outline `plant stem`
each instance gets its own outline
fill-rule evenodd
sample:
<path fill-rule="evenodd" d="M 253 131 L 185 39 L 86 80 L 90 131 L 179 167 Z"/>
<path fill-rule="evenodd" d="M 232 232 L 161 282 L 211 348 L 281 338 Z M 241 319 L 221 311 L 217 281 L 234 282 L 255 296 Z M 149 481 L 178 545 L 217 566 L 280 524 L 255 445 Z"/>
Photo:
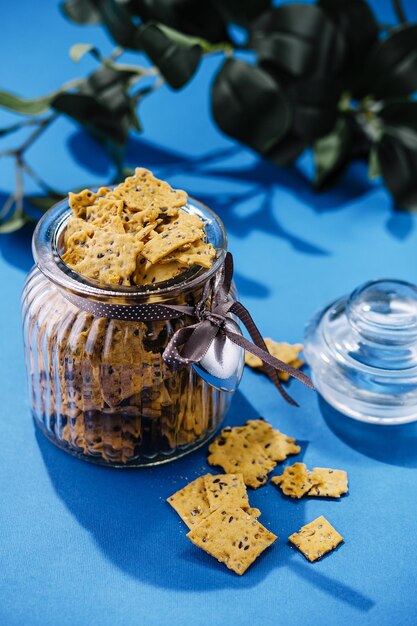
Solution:
<path fill-rule="evenodd" d="M 2 220 L 9 212 L 15 201 L 15 195 L 11 194 L 6 200 L 3 206 L 0 210 L 0 220 Z"/>
<path fill-rule="evenodd" d="M 36 126 L 37 128 L 29 136 L 23 143 L 20 147 L 14 149 L 10 149 L 0 152 L 0 156 L 7 156 L 20 157 L 34 142 L 59 115 L 56 113 L 54 113 L 48 117 L 41 120 L 28 120 L 32 123 L 24 123 L 25 126 Z"/>
<path fill-rule="evenodd" d="M 403 9 L 401 0 L 392 0 L 393 7 L 398 20 L 401 23 L 406 23 L 407 21 L 404 10 Z"/>
<path fill-rule="evenodd" d="M 39 187 L 48 195 L 57 196 L 57 198 L 64 196 L 65 194 L 58 191 L 49 186 L 33 169 L 24 159 L 21 159 L 21 163 L 23 171 L 34 180 Z"/>
<path fill-rule="evenodd" d="M 21 157 L 17 156 L 16 161 L 16 183 L 15 198 L 16 206 L 15 215 L 19 216 L 23 215 L 23 195 L 24 191 L 23 184 L 23 176 L 22 161 Z"/>

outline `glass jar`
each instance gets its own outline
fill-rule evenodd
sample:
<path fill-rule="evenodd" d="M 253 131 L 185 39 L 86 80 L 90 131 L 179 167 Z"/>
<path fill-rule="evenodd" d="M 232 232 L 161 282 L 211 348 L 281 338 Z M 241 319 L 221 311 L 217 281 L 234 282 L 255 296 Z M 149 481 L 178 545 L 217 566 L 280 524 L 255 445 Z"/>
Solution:
<path fill-rule="evenodd" d="M 138 287 L 117 287 L 104 285 L 81 277 L 68 268 L 61 259 L 65 227 L 71 212 L 66 201 L 58 203 L 39 222 L 33 238 L 33 251 L 36 265 L 29 274 L 23 291 L 22 302 L 24 337 L 30 403 L 34 421 L 47 438 L 61 448 L 82 459 L 116 467 L 151 465 L 175 459 L 195 449 L 207 441 L 220 425 L 230 404 L 231 395 L 208 385 L 191 366 L 176 370 L 170 369 L 162 358 L 162 354 L 171 337 L 181 327 L 193 321 L 189 318 L 140 322 L 96 314 L 102 304 L 116 312 L 123 307 L 155 303 L 193 305 L 198 302 L 208 281 L 214 282 L 224 260 L 227 242 L 224 228 L 219 218 L 208 208 L 191 199 L 185 210 L 197 214 L 204 222 L 207 237 L 216 250 L 216 257 L 210 269 L 193 268 L 176 278 L 154 286 Z"/>

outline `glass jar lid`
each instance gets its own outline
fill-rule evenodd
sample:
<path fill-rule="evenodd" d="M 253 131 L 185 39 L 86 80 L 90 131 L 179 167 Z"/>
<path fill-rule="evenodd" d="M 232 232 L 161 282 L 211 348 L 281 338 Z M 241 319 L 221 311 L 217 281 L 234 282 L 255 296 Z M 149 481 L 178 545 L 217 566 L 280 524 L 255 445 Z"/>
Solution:
<path fill-rule="evenodd" d="M 365 283 L 352 293 L 337 300 L 313 317 L 307 326 L 305 337 L 305 351 L 306 359 L 311 368 L 313 382 L 325 400 L 340 412 L 362 421 L 384 424 L 398 424 L 417 420 L 417 287 L 407 282 L 386 279 Z"/>

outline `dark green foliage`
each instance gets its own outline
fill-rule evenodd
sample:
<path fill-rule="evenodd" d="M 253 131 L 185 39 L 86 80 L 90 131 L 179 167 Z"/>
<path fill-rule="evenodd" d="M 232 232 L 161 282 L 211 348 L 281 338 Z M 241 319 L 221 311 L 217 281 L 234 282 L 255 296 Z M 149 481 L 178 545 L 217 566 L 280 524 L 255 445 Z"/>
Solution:
<path fill-rule="evenodd" d="M 74 81 L 41 98 L 26 99 L 0 89 L 0 106 L 31 119 L 0 129 L 0 138 L 29 125 L 39 129 L 18 149 L 3 153 L 16 159 L 17 169 L 29 169 L 23 158 L 25 150 L 60 113 L 69 116 L 105 145 L 116 165 L 119 177 L 124 173 L 124 149 L 130 131 L 142 131 L 137 112 L 139 102 L 165 82 L 173 90 L 181 89 L 192 79 L 204 55 L 218 53 L 224 57 L 212 84 L 211 94 L 213 118 L 223 132 L 244 144 L 277 165 L 291 164 L 306 148 L 312 147 L 316 168 L 315 187 L 319 189 L 333 182 L 348 163 L 357 158 L 368 160 L 370 177 L 381 176 L 399 208 L 417 210 L 417 70 L 417 25 L 407 22 L 399 0 L 392 2 L 400 25 L 379 26 L 366 0 L 317 0 L 316 4 L 291 3 L 273 7 L 270 0 L 90 0 L 68 0 L 61 5 L 65 15 L 78 24 L 101 24 L 119 48 L 106 60 L 94 46 L 83 43 L 72 46 L 71 56 L 76 63 L 89 53 L 100 63 L 99 69 L 86 78 Z M 26 220 L 20 191 L 8 199 L 7 210 L 15 199 L 16 209 L 0 223 L 0 232 L 18 228 Z M 117 60 L 125 48 L 147 57 L 153 68 L 119 64 Z M 50 199 L 42 204 L 37 197 L 32 204 L 45 207 Z M 52 111 L 50 118 L 39 117 Z M 237 25 L 240 35 L 236 41 Z M 48 193 L 48 185 L 41 185 Z"/>

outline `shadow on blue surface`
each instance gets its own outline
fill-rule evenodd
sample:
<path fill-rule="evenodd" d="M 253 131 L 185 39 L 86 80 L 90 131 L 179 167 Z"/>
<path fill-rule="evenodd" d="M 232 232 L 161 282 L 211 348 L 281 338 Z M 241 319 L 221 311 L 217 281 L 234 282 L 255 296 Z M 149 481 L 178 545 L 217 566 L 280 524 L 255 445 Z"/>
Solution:
<path fill-rule="evenodd" d="M 407 424 L 386 426 L 361 422 L 345 416 L 334 409 L 319 395 L 319 402 L 320 410 L 329 428 L 341 439 L 352 448 L 366 456 L 391 465 L 406 467 L 417 468 L 417 422 Z"/>
<path fill-rule="evenodd" d="M 250 165 L 242 165 L 242 155 L 251 156 L 251 153 L 237 145 L 214 151 L 199 157 L 191 156 L 153 144 L 146 140 L 130 137 L 125 161 L 131 166 L 141 165 L 156 170 L 159 176 L 169 178 L 181 175 L 183 187 L 189 189 L 198 188 L 198 198 L 214 209 L 222 218 L 228 231 L 238 237 L 245 237 L 255 230 L 263 231 L 286 240 L 296 250 L 307 255 L 329 255 L 328 251 L 288 231 L 279 223 L 274 207 L 274 190 L 281 188 L 294 195 L 317 213 L 341 209 L 375 187 L 368 179 L 366 166 L 362 163 L 353 163 L 333 188 L 319 193 L 315 192 L 308 178 L 298 166 L 280 168 L 258 158 Z M 74 159 L 82 166 L 97 174 L 112 175 L 112 169 L 105 153 L 99 145 L 80 130 L 69 138 L 67 145 Z M 246 203 L 251 203 L 250 215 L 238 215 L 236 209 Z M 233 191 L 224 191 L 225 187 L 233 186 Z M 395 231 L 397 227 L 395 220 L 391 226 Z M 412 228 L 412 221 L 407 228 Z"/>
<path fill-rule="evenodd" d="M 0 234 L 0 254 L 7 264 L 17 267 L 27 272 L 32 266 L 34 262 L 31 250 L 31 242 L 34 228 L 33 225 L 26 225 L 25 227 L 18 231 L 8 234 Z M 6 197 L 6 196 L 0 192 L 0 207 Z"/>
<path fill-rule="evenodd" d="M 386 223 L 386 228 L 389 233 L 396 239 L 400 241 L 405 241 L 411 234 L 413 230 L 415 220 L 412 214 L 408 212 L 403 212 L 397 211 L 391 214 Z"/>
<path fill-rule="evenodd" d="M 306 522 L 303 501 L 289 502 L 271 485 L 250 493 L 251 505 L 262 508 L 262 520 L 265 525 L 274 522 L 271 530 L 278 529 L 280 537 L 274 546 L 265 552 L 243 578 L 238 577 L 214 559 L 192 545 L 185 537 L 187 530 L 176 514 L 163 500 L 197 476 L 213 470 L 205 464 L 205 449 L 191 454 L 171 464 L 137 470 L 118 471 L 82 462 L 55 448 L 40 432 L 36 431 L 37 441 L 52 484 L 58 496 L 70 512 L 91 535 L 106 558 L 130 576 L 152 586 L 183 591 L 211 591 L 224 588 L 238 589 L 255 587 L 275 568 L 289 568 L 312 585 L 362 611 L 368 611 L 374 603 L 359 592 L 321 573 L 306 570 L 305 566 L 294 562 L 302 556 L 297 554 L 286 544 L 286 537 Z M 231 425 L 240 424 L 246 419 L 259 417 L 258 413 L 247 401 L 241 393 L 237 392 L 227 423 Z M 301 442 L 304 454 L 308 442 Z"/>

